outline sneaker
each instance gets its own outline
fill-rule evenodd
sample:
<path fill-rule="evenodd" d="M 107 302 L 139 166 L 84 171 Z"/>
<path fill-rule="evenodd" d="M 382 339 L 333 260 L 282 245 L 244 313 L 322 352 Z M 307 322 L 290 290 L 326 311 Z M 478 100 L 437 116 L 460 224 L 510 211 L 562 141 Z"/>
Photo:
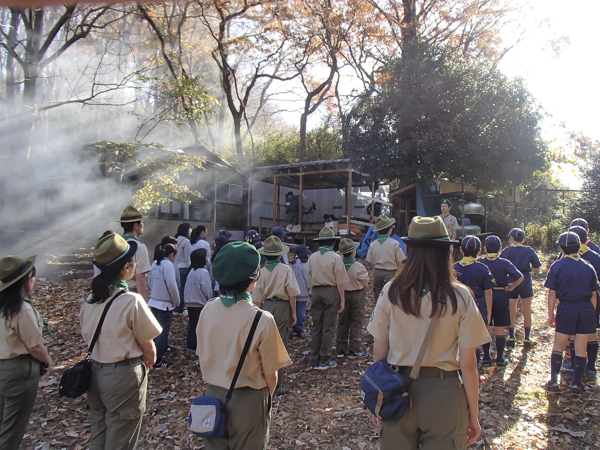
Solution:
<path fill-rule="evenodd" d="M 370 354 L 366 351 L 361 351 L 357 353 L 352 351 L 351 350 L 348 354 L 348 356 L 350 359 L 354 359 L 358 357 L 368 357 L 369 355 Z"/>
<path fill-rule="evenodd" d="M 525 348 L 531 348 L 535 345 L 536 341 L 530 338 L 531 339 L 524 339 L 523 344 Z"/>
<path fill-rule="evenodd" d="M 542 385 L 542 386 L 546 391 L 552 394 L 560 394 L 560 388 L 558 384 L 556 383 L 552 384 L 549 382 L 547 382 Z"/>
<path fill-rule="evenodd" d="M 180 350 L 181 348 L 180 346 L 170 345 L 168 347 L 167 345 L 166 352 L 169 353 L 174 352 Z"/>
<path fill-rule="evenodd" d="M 566 363 L 568 364 L 563 364 L 560 369 L 561 374 L 562 373 L 565 373 L 571 375 L 575 374 L 574 373 L 574 369 L 571 364 L 570 364 Z"/>
<path fill-rule="evenodd" d="M 288 392 L 289 394 L 290 389 L 288 386 L 282 385 L 278 385 L 274 393 L 274 396 L 279 396 L 286 395 Z"/>
<path fill-rule="evenodd" d="M 501 367 L 505 366 L 506 362 L 504 358 L 502 357 L 498 358 L 497 358 L 496 362 L 495 360 L 496 366 Z"/>
<path fill-rule="evenodd" d="M 330 360 L 329 363 L 322 364 L 329 368 L 332 368 L 337 366 L 337 364 L 334 360 Z"/>
<path fill-rule="evenodd" d="M 196 350 L 190 349 L 188 348 L 186 351 L 187 354 L 189 355 L 196 356 Z"/>
<path fill-rule="evenodd" d="M 182 313 L 183 316 L 188 316 L 188 312 L 186 308 Z"/>
<path fill-rule="evenodd" d="M 506 340 L 506 347 L 515 347 L 516 343 L 516 338 L 511 337 L 507 337 Z"/>
<path fill-rule="evenodd" d="M 326 365 L 325 365 L 321 363 L 313 367 L 313 369 L 316 370 L 326 370 L 330 367 Z"/>
<path fill-rule="evenodd" d="M 581 396 L 582 390 L 580 386 L 575 385 L 571 385 L 571 395 L 574 396 L 578 397 Z"/>
<path fill-rule="evenodd" d="M 173 364 L 173 363 L 166 361 L 164 359 L 154 364 L 152 367 L 154 369 L 168 368 L 174 365 Z"/>
<path fill-rule="evenodd" d="M 596 379 L 597 375 L 597 371 L 594 369 L 587 369 L 586 372 L 587 376 L 591 378 Z"/>
<path fill-rule="evenodd" d="M 491 364 L 491 359 L 483 359 L 482 362 L 482 367 L 491 367 L 492 363 Z"/>
<path fill-rule="evenodd" d="M 342 350 L 337 350 L 337 353 L 336 354 L 337 358 L 342 358 L 346 356 L 346 352 Z"/>

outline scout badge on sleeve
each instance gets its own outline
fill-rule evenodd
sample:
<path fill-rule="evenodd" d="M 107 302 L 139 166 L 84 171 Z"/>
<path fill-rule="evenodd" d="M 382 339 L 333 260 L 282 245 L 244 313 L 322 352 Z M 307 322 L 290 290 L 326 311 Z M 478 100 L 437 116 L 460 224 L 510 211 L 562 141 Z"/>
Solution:
<path fill-rule="evenodd" d="M 227 405 L 231 398 L 238 378 L 245 359 L 248 352 L 259 321 L 262 315 L 262 311 L 260 309 L 256 314 L 244 347 L 224 403 L 218 399 L 211 397 L 201 396 L 195 399 L 191 406 L 188 421 L 188 428 L 197 436 L 205 438 L 219 438 L 224 437 L 226 433 L 227 415 Z"/>

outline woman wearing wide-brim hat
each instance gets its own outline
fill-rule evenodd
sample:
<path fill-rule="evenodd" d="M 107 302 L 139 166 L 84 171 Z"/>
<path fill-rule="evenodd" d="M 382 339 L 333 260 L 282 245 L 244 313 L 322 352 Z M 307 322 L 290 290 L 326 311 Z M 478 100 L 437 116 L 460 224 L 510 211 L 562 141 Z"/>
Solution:
<path fill-rule="evenodd" d="M 432 317 L 439 316 L 432 338 L 425 353 L 419 375 L 410 387 L 411 405 L 402 418 L 396 421 L 381 422 L 380 443 L 382 450 L 401 448 L 407 450 L 415 449 L 431 450 L 455 448 L 464 449 L 476 441 L 481 431 L 478 421 L 478 375 L 475 351 L 477 347 L 490 341 L 490 336 L 468 288 L 457 281 L 452 268 L 449 246 L 458 242 L 449 239 L 447 230 L 441 218 L 417 217 L 412 220 L 407 237 L 402 238 L 407 248 L 407 257 L 403 271 L 385 286 L 374 310 L 367 329 L 374 336 L 374 361 L 385 360 L 407 379 L 416 360 Z M 458 372 L 459 368 L 462 374 L 462 384 Z"/>
<path fill-rule="evenodd" d="M 80 323 L 83 338 L 89 346 L 103 313 L 113 297 L 92 353 L 92 370 L 90 386 L 87 395 L 91 416 L 91 435 L 89 448 L 93 450 L 134 449 L 137 443 L 146 406 L 146 396 L 148 381 L 147 371 L 156 361 L 156 351 L 153 340 L 163 331 L 140 293 L 128 292 L 127 281 L 134 276 L 136 267 L 134 256 L 137 250 L 137 241 L 127 241 L 119 235 L 107 235 L 98 241 L 94 249 L 95 264 L 102 272 L 92 280 L 92 295 L 80 310 Z"/>
<path fill-rule="evenodd" d="M 43 319 L 31 304 L 29 299 L 35 280 L 35 265 L 36 255 L 26 258 L 15 256 L 6 256 L 0 260 L 0 449 L 5 450 L 17 449 L 26 430 L 36 397 L 41 370 L 45 372 L 52 365 L 52 361 L 43 342 Z M 41 368 L 41 364 L 46 366 Z"/>

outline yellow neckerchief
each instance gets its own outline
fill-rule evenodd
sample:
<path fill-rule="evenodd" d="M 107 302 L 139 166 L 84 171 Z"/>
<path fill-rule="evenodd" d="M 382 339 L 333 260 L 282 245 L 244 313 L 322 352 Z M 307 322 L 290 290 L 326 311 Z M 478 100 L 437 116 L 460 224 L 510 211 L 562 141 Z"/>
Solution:
<path fill-rule="evenodd" d="M 464 267 L 472 264 L 475 262 L 476 262 L 477 258 L 475 257 L 470 257 L 464 256 L 462 260 L 459 261 L 459 264 Z"/>
<path fill-rule="evenodd" d="M 497 252 L 495 253 L 487 253 L 486 258 L 491 261 L 496 260 L 498 258 L 498 254 Z"/>
<path fill-rule="evenodd" d="M 521 243 L 516 242 L 509 245 L 512 247 L 521 247 L 524 245 Z"/>
<path fill-rule="evenodd" d="M 580 244 L 580 248 L 579 253 L 581 255 L 585 254 L 588 250 L 589 252 L 589 247 L 585 244 Z"/>
<path fill-rule="evenodd" d="M 574 259 L 572 260 L 579 261 L 580 259 L 580 255 L 578 254 L 572 254 L 566 255 L 565 253 L 564 257 Z"/>

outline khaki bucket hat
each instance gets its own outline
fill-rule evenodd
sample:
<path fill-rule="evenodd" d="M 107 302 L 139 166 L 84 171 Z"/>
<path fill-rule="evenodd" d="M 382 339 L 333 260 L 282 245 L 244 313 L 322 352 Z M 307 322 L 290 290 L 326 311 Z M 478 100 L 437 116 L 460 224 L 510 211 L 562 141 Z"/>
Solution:
<path fill-rule="evenodd" d="M 411 222 L 407 237 L 400 238 L 406 243 L 426 245 L 448 245 L 458 244 L 459 240 L 450 240 L 449 238 L 447 229 L 441 217 L 437 216 L 433 218 L 431 217 L 427 217 L 415 216 Z"/>
<path fill-rule="evenodd" d="M 14 284 L 22 278 L 32 270 L 34 266 L 36 258 L 36 255 L 25 258 L 12 255 L 8 255 L 0 260 L 0 292 L 6 289 Z"/>
<path fill-rule="evenodd" d="M 382 215 L 378 217 L 377 218 L 375 224 L 374 230 L 372 231 L 379 231 L 387 228 L 394 224 L 397 221 L 393 218 L 389 218 L 388 216 Z"/>
<path fill-rule="evenodd" d="M 339 237 L 335 235 L 334 230 L 330 227 L 324 227 L 320 230 L 319 235 L 319 237 L 314 239 L 315 241 L 322 240 L 339 239 Z"/>
<path fill-rule="evenodd" d="M 265 240 L 262 247 L 257 251 L 262 255 L 269 256 L 276 256 L 283 255 L 288 253 L 290 249 L 288 245 L 283 245 L 280 239 L 276 236 L 271 236 Z"/>
<path fill-rule="evenodd" d="M 359 244 L 359 243 L 347 238 L 345 238 L 340 241 L 339 247 L 338 254 L 345 254 L 350 253 L 357 248 L 358 248 Z"/>
<path fill-rule="evenodd" d="M 147 216 L 143 216 L 134 206 L 130 205 L 122 212 L 120 219 L 115 222 L 125 223 L 136 222 L 147 219 Z"/>

